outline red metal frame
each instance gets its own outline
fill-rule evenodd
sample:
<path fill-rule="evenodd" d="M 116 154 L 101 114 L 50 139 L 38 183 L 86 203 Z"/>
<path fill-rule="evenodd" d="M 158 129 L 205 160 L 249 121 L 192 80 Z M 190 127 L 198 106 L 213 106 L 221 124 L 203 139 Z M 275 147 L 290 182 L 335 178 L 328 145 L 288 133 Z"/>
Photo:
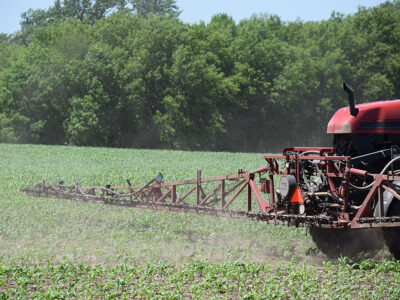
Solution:
<path fill-rule="evenodd" d="M 389 191 L 400 200 L 400 196 L 394 191 L 392 181 L 400 180 L 400 176 L 377 174 L 369 174 L 363 170 L 351 168 L 351 158 L 347 156 L 334 156 L 335 148 L 307 147 L 286 148 L 281 155 L 264 155 L 267 164 L 253 172 L 244 172 L 240 169 L 237 174 L 207 178 L 201 178 L 201 171 L 197 171 L 197 179 L 153 184 L 145 188 L 141 186 L 111 187 L 110 190 L 127 190 L 126 194 L 133 200 L 149 201 L 153 203 L 167 203 L 178 204 L 182 203 L 194 193 L 196 207 L 218 207 L 223 210 L 229 209 L 234 201 L 246 190 L 247 212 L 253 211 L 252 203 L 253 195 L 260 213 L 274 215 L 280 215 L 289 214 L 286 208 L 276 206 L 275 177 L 290 174 L 296 174 L 297 184 L 299 181 L 299 165 L 302 160 L 314 161 L 320 171 L 329 181 L 329 192 L 336 196 L 341 195 L 343 199 L 343 209 L 333 215 L 336 219 L 331 224 L 320 224 L 321 227 L 342 229 L 347 228 L 386 227 L 400 226 L 400 222 L 359 222 L 362 220 L 375 217 L 371 208 L 377 194 L 379 194 L 378 204 L 383 212 L 383 199 L 381 195 L 385 189 Z M 350 174 L 361 176 L 373 176 L 375 181 L 364 201 L 356 213 L 349 214 Z M 263 190 L 270 197 L 268 202 L 264 200 L 254 179 L 257 174 L 267 176 L 263 184 L 268 187 Z M 177 188 L 184 185 L 194 185 L 178 198 Z M 333 183 L 334 178 L 342 178 L 344 183 L 340 187 L 336 187 Z M 204 189 L 204 183 L 217 183 L 206 193 Z M 302 155 L 301 153 L 309 151 L 317 151 L 319 155 Z M 284 169 L 280 170 L 278 159 L 286 164 Z M 234 182 L 234 186 L 226 191 L 227 182 Z M 278 222 L 274 219 L 273 223 L 278 224 L 286 222 Z M 105 187 L 97 187 L 101 190 Z M 335 169 L 334 163 L 338 165 Z"/>
<path fill-rule="evenodd" d="M 307 147 L 297 147 L 293 148 L 288 148 L 283 151 L 283 155 L 264 155 L 269 167 L 269 175 L 279 175 L 296 174 L 297 183 L 298 183 L 299 165 L 299 161 L 306 160 L 319 161 L 318 164 L 322 174 L 326 176 L 330 185 L 330 192 L 335 195 L 339 195 L 339 189 L 332 183 L 332 178 L 344 178 L 344 186 L 342 186 L 344 194 L 343 211 L 338 214 L 338 220 L 335 225 L 330 225 L 329 227 L 343 228 L 347 227 L 356 229 L 370 227 L 395 227 L 400 226 L 400 222 L 378 223 L 367 222 L 362 224 L 359 219 L 374 218 L 372 209 L 372 205 L 376 198 L 375 197 L 377 193 L 379 194 L 377 206 L 380 208 L 381 216 L 383 211 L 383 199 L 382 194 L 384 189 L 390 192 L 400 201 L 400 196 L 391 186 L 393 181 L 400 180 L 400 176 L 387 175 L 381 174 L 369 174 L 364 170 L 351 168 L 351 157 L 345 156 L 333 156 L 335 149 L 331 148 Z M 350 216 L 348 212 L 348 204 L 350 189 L 350 174 L 367 177 L 365 176 L 374 176 L 374 184 L 355 215 L 350 222 Z M 274 160 L 282 159 L 287 162 L 295 160 L 295 168 L 286 165 L 286 171 L 280 171 L 278 165 Z M 319 151 L 319 155 L 307 156 L 299 154 L 307 151 Z M 339 162 L 339 171 L 335 170 L 332 162 Z M 273 186 L 273 176 L 270 176 L 271 184 Z"/>

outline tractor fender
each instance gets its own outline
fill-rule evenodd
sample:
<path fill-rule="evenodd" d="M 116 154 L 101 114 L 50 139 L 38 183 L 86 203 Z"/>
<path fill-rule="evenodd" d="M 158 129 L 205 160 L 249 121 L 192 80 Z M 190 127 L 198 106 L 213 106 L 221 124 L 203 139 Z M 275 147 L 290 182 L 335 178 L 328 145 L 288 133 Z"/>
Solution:
<path fill-rule="evenodd" d="M 385 218 L 387 215 L 388 210 L 394 198 L 394 195 L 388 191 L 386 189 L 383 194 L 384 215 Z M 379 207 L 377 204 L 374 211 L 374 217 L 379 217 Z M 393 181 L 393 184 L 400 185 L 400 181 Z"/>

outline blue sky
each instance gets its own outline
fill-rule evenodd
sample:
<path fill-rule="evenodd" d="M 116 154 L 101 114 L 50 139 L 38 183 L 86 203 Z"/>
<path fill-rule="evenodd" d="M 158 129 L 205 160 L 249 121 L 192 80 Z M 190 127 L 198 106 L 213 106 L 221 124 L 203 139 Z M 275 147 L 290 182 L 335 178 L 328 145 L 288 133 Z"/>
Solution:
<path fill-rule="evenodd" d="M 177 4 L 183 11 L 180 18 L 185 22 L 194 23 L 201 21 L 209 22 L 212 16 L 219 13 L 226 13 L 233 17 L 236 21 L 249 17 L 253 14 L 264 13 L 275 14 L 281 17 L 285 21 L 293 21 L 299 18 L 304 21 L 317 21 L 329 18 L 332 11 L 350 14 L 356 12 L 359 6 L 371 7 L 379 4 L 385 2 L 385 0 L 302 0 L 248 0 L 244 1 L 232 0 L 177 0 Z M 20 14 L 31 8 L 47 8 L 53 4 L 55 0 L 16 0 L 10 1 L 4 0 L 0 0 L 0 32 L 11 33 L 19 30 Z"/>

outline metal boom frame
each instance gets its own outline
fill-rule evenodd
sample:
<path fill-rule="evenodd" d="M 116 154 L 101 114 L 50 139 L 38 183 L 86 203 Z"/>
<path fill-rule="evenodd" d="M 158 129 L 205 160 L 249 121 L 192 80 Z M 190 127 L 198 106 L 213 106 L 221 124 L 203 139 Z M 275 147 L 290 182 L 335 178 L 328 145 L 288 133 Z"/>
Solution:
<path fill-rule="evenodd" d="M 298 147 L 285 149 L 282 155 L 264 155 L 267 165 L 252 172 L 244 172 L 240 169 L 237 174 L 207 178 L 202 178 L 201 171 L 197 171 L 197 179 L 171 182 L 162 182 L 159 175 L 144 186 L 134 186 L 127 180 L 129 186 L 103 186 L 81 187 L 79 183 L 71 186 L 66 186 L 61 182 L 55 185 L 47 185 L 44 181 L 32 189 L 22 188 L 22 192 L 28 195 L 39 197 L 58 198 L 80 201 L 179 212 L 185 212 L 262 221 L 272 224 L 303 226 L 343 229 L 348 228 L 357 229 L 379 227 L 400 227 L 400 217 L 383 217 L 383 191 L 387 190 L 400 200 L 400 195 L 395 191 L 396 187 L 392 181 L 400 180 L 400 176 L 380 174 L 369 174 L 365 171 L 351 168 L 351 158 L 346 156 L 333 156 L 334 148 L 320 148 Z M 299 183 L 299 165 L 302 160 L 312 161 L 316 163 L 320 171 L 328 180 L 330 184 L 330 193 L 337 196 L 343 193 L 343 209 L 336 216 L 328 215 L 311 215 L 290 214 L 284 207 L 277 207 L 274 177 L 289 174 L 296 174 L 296 179 Z M 350 190 L 349 183 L 350 175 L 365 176 L 371 176 L 375 179 L 373 186 L 353 217 L 349 213 L 349 205 L 348 201 Z M 229 209 L 242 193 L 246 193 L 247 210 L 233 210 Z M 264 193 L 269 195 L 269 202 L 264 200 L 254 179 L 257 174 L 261 177 L 265 173 L 268 178 L 261 180 L 261 189 Z M 380 217 L 373 217 L 372 206 L 377 194 L 380 211 Z M 181 197 L 177 195 L 177 186 L 192 185 Z M 335 178 L 341 178 L 344 183 L 340 192 L 331 181 Z M 195 205 L 186 204 L 185 199 L 195 193 Z M 298 154 L 305 151 L 318 151 L 319 155 L 308 156 Z M 207 193 L 204 188 L 205 183 L 216 183 Z M 252 201 L 253 195 L 258 205 L 257 211 L 253 212 Z M 286 162 L 285 170 L 280 170 L 278 160 L 282 160 Z M 234 186 L 227 190 L 227 182 L 233 182 Z M 339 170 L 334 167 L 334 163 L 339 164 Z"/>

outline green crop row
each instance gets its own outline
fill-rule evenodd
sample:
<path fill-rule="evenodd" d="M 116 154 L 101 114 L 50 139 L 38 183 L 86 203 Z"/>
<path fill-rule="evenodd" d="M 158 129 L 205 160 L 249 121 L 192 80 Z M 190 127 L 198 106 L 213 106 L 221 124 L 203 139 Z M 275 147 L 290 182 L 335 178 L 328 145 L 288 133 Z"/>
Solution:
<path fill-rule="evenodd" d="M 63 262 L 56 264 L 35 265 L 31 266 L 9 265 L 0 267 L 0 299 L 6 299 L 10 297 L 69 298 L 73 297 L 92 298 L 103 297 L 107 299 L 126 298 L 176 299 L 190 297 L 200 299 L 205 297 L 254 299 L 271 298 L 306 298 L 311 295 L 316 298 L 333 299 L 373 298 L 400 298 L 400 263 L 386 260 L 378 264 L 368 260 L 360 264 L 350 264 L 344 260 L 336 264 L 328 263 L 318 268 L 292 262 L 279 266 L 269 263 L 228 263 L 216 264 L 202 263 L 186 264 L 180 267 L 162 261 L 156 264 L 151 264 L 135 266 L 122 264 L 111 266 L 92 265 Z"/>

